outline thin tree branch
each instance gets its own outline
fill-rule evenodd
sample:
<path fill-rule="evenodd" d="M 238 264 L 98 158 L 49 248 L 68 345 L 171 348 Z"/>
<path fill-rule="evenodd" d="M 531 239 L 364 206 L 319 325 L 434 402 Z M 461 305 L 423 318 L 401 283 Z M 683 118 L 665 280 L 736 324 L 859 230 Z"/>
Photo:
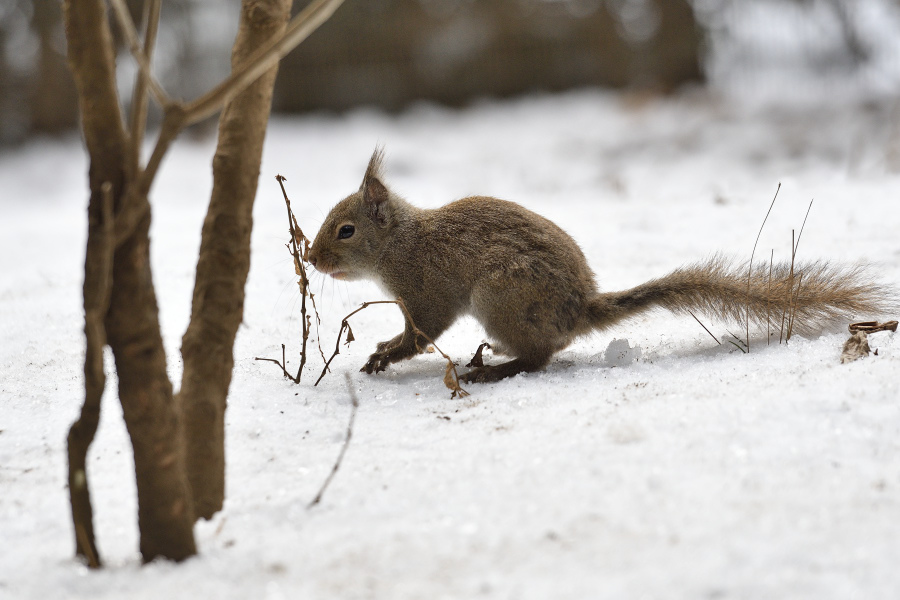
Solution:
<path fill-rule="evenodd" d="M 261 47 L 245 61 L 236 68 L 228 78 L 207 93 L 191 102 L 185 107 L 186 115 L 186 126 L 198 122 L 216 113 L 234 97 L 269 69 L 304 40 L 331 16 L 344 0 L 315 0 L 290 21 L 283 35 L 275 38 Z M 120 3 L 124 0 L 109 0 Z"/>
<path fill-rule="evenodd" d="M 131 235 L 144 216 L 150 209 L 148 195 L 152 182 L 164 156 L 184 125 L 184 113 L 180 104 L 171 104 L 165 110 L 163 122 L 156 145 L 147 164 L 135 185 L 129 185 L 121 200 L 121 207 L 116 217 L 116 247 L 121 246 Z"/>
<path fill-rule="evenodd" d="M 131 124 L 130 122 L 132 151 L 130 168 L 132 173 L 139 173 L 141 149 L 145 132 L 148 103 L 148 84 L 149 71 L 142 69 L 138 71 L 132 99 Z M 144 13 L 145 33 L 143 51 L 149 62 L 152 58 L 159 24 L 161 0 L 148 0 L 144 6 Z"/>
<path fill-rule="evenodd" d="M 124 0 L 108 0 L 129 46 L 131 52 L 146 80 L 153 97 L 161 107 L 165 107 L 172 102 L 158 81 L 153 77 L 149 58 L 142 48 L 139 39 L 135 26 Z"/>

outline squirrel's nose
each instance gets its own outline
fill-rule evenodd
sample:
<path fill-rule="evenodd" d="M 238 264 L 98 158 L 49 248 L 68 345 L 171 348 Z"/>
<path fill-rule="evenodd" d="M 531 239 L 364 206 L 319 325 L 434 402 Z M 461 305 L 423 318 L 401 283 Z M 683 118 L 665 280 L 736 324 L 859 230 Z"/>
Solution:
<path fill-rule="evenodd" d="M 309 261 L 312 266 L 315 267 L 317 263 L 317 258 L 314 256 L 313 256 L 309 258 Z"/>

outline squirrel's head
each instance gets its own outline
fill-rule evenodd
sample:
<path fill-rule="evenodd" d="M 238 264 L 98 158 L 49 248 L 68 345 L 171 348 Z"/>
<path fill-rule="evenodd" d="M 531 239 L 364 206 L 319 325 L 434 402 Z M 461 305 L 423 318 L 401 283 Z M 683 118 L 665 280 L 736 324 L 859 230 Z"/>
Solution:
<path fill-rule="evenodd" d="M 383 148 L 376 148 L 370 160 L 359 190 L 338 203 L 328 214 L 313 243 L 309 253 L 309 262 L 319 271 L 338 279 L 352 280 L 373 277 L 376 257 L 391 225 L 393 204 L 391 194 L 382 181 Z"/>

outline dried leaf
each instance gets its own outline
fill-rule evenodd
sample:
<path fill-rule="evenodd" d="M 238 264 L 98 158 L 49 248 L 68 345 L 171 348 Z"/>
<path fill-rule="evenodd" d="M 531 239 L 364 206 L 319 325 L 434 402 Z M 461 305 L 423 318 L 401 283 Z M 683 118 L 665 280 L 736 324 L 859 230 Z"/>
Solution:
<path fill-rule="evenodd" d="M 462 398 L 470 395 L 465 390 L 461 388 L 455 371 L 455 366 L 452 362 L 448 360 L 443 381 L 446 387 L 452 391 L 451 399 L 458 396 Z"/>
<path fill-rule="evenodd" d="M 449 360 L 446 366 L 445 373 L 443 380 L 446 387 L 454 392 L 455 395 L 457 389 L 459 388 L 459 384 L 454 376 L 453 369 L 453 365 Z"/>
<path fill-rule="evenodd" d="M 867 339 L 867 334 L 863 331 L 857 331 L 845 342 L 841 356 L 841 364 L 852 362 L 866 356 L 870 353 L 870 348 Z"/>
<path fill-rule="evenodd" d="M 346 343 L 348 346 L 351 342 L 356 341 L 351 328 L 348 323 L 346 325 L 347 329 Z"/>

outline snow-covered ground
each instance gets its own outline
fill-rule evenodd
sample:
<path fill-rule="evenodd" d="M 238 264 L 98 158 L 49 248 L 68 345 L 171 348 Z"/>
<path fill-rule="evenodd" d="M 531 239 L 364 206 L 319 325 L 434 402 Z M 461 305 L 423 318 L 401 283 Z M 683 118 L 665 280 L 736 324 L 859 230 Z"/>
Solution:
<path fill-rule="evenodd" d="M 718 344 L 694 320 L 657 313 L 580 341 L 557 356 L 547 370 L 494 384 L 469 386 L 470 398 L 451 400 L 442 383 L 443 365 L 439 355 L 420 356 L 373 377 L 356 372 L 376 343 L 398 332 L 403 321 L 394 306 L 372 307 L 353 318 L 354 343 L 334 361 L 334 373 L 312 387 L 322 363 L 315 355 L 299 386 L 284 380 L 275 366 L 253 358 L 279 356 L 282 341 L 296 366 L 300 307 L 287 242 L 283 199 L 273 176 L 283 174 L 301 224 L 311 236 L 332 204 L 356 188 L 374 144 L 386 144 L 388 184 L 416 204 L 433 207 L 474 192 L 515 200 L 557 222 L 579 241 L 605 290 L 631 286 L 719 250 L 747 259 L 778 182 L 783 187 L 757 247 L 756 260 L 784 259 L 813 197 L 798 257 L 872 263 L 882 280 L 900 288 L 900 118 L 886 102 L 740 106 L 701 91 L 662 101 L 586 91 L 475 106 L 460 113 L 422 105 L 396 117 L 369 112 L 272 121 L 262 167 L 245 316 L 235 349 L 236 367 L 227 416 L 227 500 L 223 512 L 196 527 L 200 555 L 184 563 L 140 565 L 131 452 L 111 380 L 100 427 L 89 458 L 98 542 L 107 568 L 92 573 L 74 559 L 66 480 L 65 436 L 82 400 L 81 273 L 85 239 L 86 161 L 78 141 L 37 143 L 0 157 L 0 599 L 232 598 L 896 598 L 900 581 L 900 338 L 887 332 L 870 336 L 879 354 L 846 366 L 838 363 L 846 329 L 781 345 L 756 332 L 749 355 L 736 350 L 723 326 L 708 322 Z M 200 227 L 209 193 L 213 141 L 184 138 L 171 150 L 154 190 L 153 266 L 172 378 L 180 380 L 179 343 L 187 322 Z M 323 348 L 330 355 L 341 318 L 363 301 L 383 297 L 373 285 L 328 280 L 315 278 Z M 345 463 L 319 506 L 306 509 L 339 453 L 351 408 L 343 373 L 350 373 L 361 402 Z M 464 365 L 483 338 L 480 327 L 467 319 L 440 338 L 440 347 Z"/>

